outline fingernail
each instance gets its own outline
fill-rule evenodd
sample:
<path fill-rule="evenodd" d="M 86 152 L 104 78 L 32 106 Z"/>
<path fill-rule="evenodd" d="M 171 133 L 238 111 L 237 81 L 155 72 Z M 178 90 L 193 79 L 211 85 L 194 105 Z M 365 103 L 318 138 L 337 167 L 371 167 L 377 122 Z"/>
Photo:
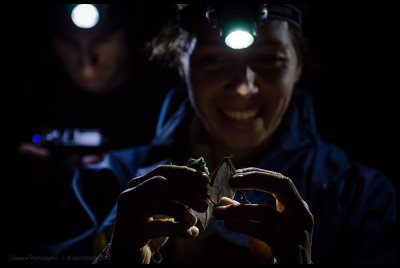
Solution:
<path fill-rule="evenodd" d="M 229 183 L 233 183 L 232 182 L 234 183 L 241 180 L 243 177 L 242 175 L 234 175 L 234 177 L 233 175 L 229 181 Z"/>
<path fill-rule="evenodd" d="M 193 169 L 195 168 L 186 167 L 188 171 L 195 173 L 199 172 L 197 171 L 199 170 Z"/>
<path fill-rule="evenodd" d="M 190 227 L 187 231 L 187 233 L 191 236 L 196 237 L 198 235 L 199 231 L 199 229 L 195 226 Z"/>

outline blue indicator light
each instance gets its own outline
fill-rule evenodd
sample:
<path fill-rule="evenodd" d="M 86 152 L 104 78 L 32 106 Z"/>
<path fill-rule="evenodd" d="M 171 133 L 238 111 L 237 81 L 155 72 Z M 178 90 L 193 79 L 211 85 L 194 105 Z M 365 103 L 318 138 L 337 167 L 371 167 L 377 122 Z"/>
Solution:
<path fill-rule="evenodd" d="M 37 143 L 40 142 L 41 138 L 40 135 L 34 135 L 32 139 L 33 141 L 33 142 Z"/>

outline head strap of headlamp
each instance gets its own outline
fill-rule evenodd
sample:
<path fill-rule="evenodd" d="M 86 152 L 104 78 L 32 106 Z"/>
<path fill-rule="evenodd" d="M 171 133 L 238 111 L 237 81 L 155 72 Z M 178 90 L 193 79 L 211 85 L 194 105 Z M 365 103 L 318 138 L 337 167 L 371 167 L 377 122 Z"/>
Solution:
<path fill-rule="evenodd" d="M 267 4 L 268 14 L 268 18 L 270 19 L 274 19 L 283 20 L 287 21 L 295 26 L 300 29 L 302 28 L 302 15 L 300 9 L 292 5 L 288 4 Z"/>
<path fill-rule="evenodd" d="M 218 14 L 220 14 L 222 9 L 229 9 L 246 10 L 253 9 L 257 15 L 256 21 L 260 24 L 269 19 L 275 19 L 287 21 L 296 27 L 300 29 L 302 28 L 302 18 L 300 9 L 290 4 L 216 4 L 203 5 L 196 4 L 182 4 L 178 5 L 177 20 L 179 28 L 189 30 L 189 31 L 194 30 L 200 25 L 205 23 L 210 24 L 215 27 L 218 26 Z"/>

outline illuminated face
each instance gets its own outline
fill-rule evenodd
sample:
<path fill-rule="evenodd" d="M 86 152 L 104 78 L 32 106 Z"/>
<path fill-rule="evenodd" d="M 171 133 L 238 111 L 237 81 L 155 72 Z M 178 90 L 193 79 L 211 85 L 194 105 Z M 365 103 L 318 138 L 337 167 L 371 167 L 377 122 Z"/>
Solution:
<path fill-rule="evenodd" d="M 63 37 L 58 36 L 54 37 L 54 41 L 55 49 L 68 74 L 75 83 L 81 88 L 89 93 L 98 94 L 102 94 L 113 89 L 121 83 L 127 76 L 129 69 L 129 63 L 128 48 L 125 39 L 125 34 L 123 30 L 119 30 L 109 33 L 102 32 L 101 29 L 93 29 L 89 30 L 83 29 L 68 30 Z"/>
<path fill-rule="evenodd" d="M 188 90 L 191 103 L 211 138 L 229 148 L 236 150 L 246 150 L 255 148 L 267 142 L 280 123 L 290 101 L 294 85 L 299 78 L 301 71 L 301 66 L 298 62 L 295 50 L 291 40 L 288 23 L 284 21 L 272 20 L 259 27 L 258 37 L 254 44 L 248 48 L 241 50 L 234 50 L 225 46 L 217 32 L 208 31 L 206 36 L 200 35 L 192 54 L 182 55 L 181 60 L 181 73 L 184 77 Z"/>

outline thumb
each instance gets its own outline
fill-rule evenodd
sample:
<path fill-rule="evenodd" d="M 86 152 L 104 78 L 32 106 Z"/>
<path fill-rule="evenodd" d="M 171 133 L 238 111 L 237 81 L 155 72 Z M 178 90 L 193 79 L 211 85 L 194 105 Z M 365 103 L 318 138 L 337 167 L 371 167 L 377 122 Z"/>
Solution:
<path fill-rule="evenodd" d="M 227 197 L 222 197 L 219 202 L 219 205 L 222 206 L 232 205 L 236 204 L 240 204 L 240 203 L 234 200 Z"/>
<path fill-rule="evenodd" d="M 247 235 L 248 242 L 250 250 L 253 255 L 257 261 L 258 263 L 269 264 L 274 264 L 274 257 L 271 249 L 269 245 L 262 241 L 255 238 L 251 236 Z"/>

